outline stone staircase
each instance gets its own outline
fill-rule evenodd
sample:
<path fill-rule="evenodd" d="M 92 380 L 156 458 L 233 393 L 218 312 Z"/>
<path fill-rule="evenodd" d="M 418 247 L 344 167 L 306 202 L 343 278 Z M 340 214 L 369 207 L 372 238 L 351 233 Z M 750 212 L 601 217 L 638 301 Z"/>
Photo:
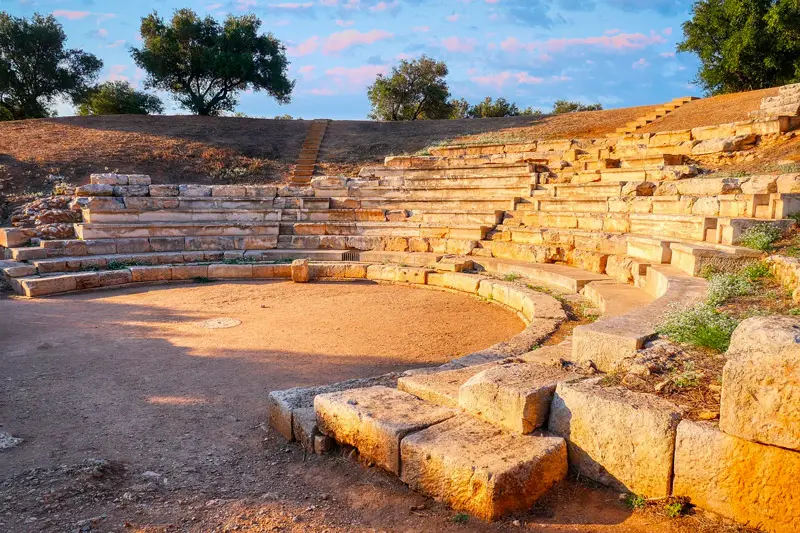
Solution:
<path fill-rule="evenodd" d="M 634 121 L 629 122 L 623 127 L 617 129 L 613 134 L 608 134 L 611 136 L 628 135 L 634 133 L 639 129 L 655 121 L 668 115 L 677 109 L 698 99 L 697 97 L 680 97 L 660 106 L 650 113 Z"/>
<path fill-rule="evenodd" d="M 307 185 L 311 180 L 315 170 L 318 159 L 320 148 L 324 138 L 330 120 L 326 119 L 319 119 L 312 122 L 307 136 L 303 144 L 295 167 L 291 179 L 291 183 L 295 185 Z"/>
<path fill-rule="evenodd" d="M 763 119 L 784 116 L 796 116 L 800 114 L 800 84 L 793 84 L 780 87 L 776 96 L 766 97 L 762 99 L 759 110 L 750 113 L 753 118 Z"/>

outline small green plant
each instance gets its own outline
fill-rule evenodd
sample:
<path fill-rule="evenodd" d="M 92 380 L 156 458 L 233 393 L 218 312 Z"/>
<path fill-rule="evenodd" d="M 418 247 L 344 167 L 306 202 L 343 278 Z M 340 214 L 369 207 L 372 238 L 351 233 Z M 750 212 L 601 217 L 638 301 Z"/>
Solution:
<path fill-rule="evenodd" d="M 464 513 L 458 513 L 452 517 L 452 521 L 457 524 L 464 524 L 468 523 L 469 519 L 469 515 L 468 515 Z"/>
<path fill-rule="evenodd" d="M 789 310 L 789 314 L 795 316 L 800 316 L 800 307 L 796 307 Z"/>
<path fill-rule="evenodd" d="M 702 266 L 699 273 L 699 277 L 708 280 L 715 274 L 719 273 L 719 269 L 714 265 L 710 264 L 707 264 Z"/>
<path fill-rule="evenodd" d="M 731 298 L 748 295 L 754 291 L 754 285 L 746 275 L 736 274 L 718 273 L 711 276 L 708 283 L 707 294 L 707 301 L 710 306 L 718 306 L 724 303 Z"/>
<path fill-rule="evenodd" d="M 625 502 L 628 507 L 633 510 L 642 509 L 646 506 L 647 503 L 645 498 L 641 496 L 634 494 L 628 494 L 625 499 Z"/>
<path fill-rule="evenodd" d="M 108 270 L 122 270 L 130 267 L 131 266 L 148 266 L 147 264 L 137 261 L 122 261 L 112 260 L 107 263 L 106 268 Z"/>
<path fill-rule="evenodd" d="M 247 264 L 255 262 L 255 259 L 251 257 L 235 257 L 233 258 L 227 258 L 223 259 L 223 263 L 229 265 Z"/>
<path fill-rule="evenodd" d="M 683 366 L 683 371 L 675 376 L 673 379 L 673 383 L 680 388 L 690 388 L 698 386 L 700 383 L 701 374 L 696 371 L 694 363 L 692 361 L 688 361 Z"/>
<path fill-rule="evenodd" d="M 664 506 L 664 511 L 667 516 L 671 518 L 677 518 L 685 514 L 687 509 L 687 505 L 686 502 L 680 500 L 668 502 Z"/>
<path fill-rule="evenodd" d="M 772 274 L 769 265 L 763 261 L 759 261 L 759 262 L 748 265 L 741 270 L 741 274 L 749 280 L 753 282 L 766 278 L 771 278 Z"/>
<path fill-rule="evenodd" d="M 787 218 L 794 220 L 796 224 L 800 225 L 800 211 L 793 213 L 787 215 Z"/>
<path fill-rule="evenodd" d="M 738 323 L 736 319 L 724 313 L 719 312 L 711 305 L 704 303 L 689 308 L 674 310 L 664 315 L 661 322 L 656 329 L 657 333 L 679 343 L 707 348 L 720 352 L 726 351 L 730 343 L 731 336 Z"/>
<path fill-rule="evenodd" d="M 742 234 L 740 240 L 741 245 L 750 248 L 762 251 L 768 251 L 772 249 L 772 245 L 783 236 L 783 232 L 781 228 L 775 225 L 767 223 L 761 223 L 747 228 Z"/>
<path fill-rule="evenodd" d="M 515 272 L 511 272 L 504 275 L 503 280 L 508 282 L 512 282 L 516 281 L 521 278 L 521 275 Z"/>

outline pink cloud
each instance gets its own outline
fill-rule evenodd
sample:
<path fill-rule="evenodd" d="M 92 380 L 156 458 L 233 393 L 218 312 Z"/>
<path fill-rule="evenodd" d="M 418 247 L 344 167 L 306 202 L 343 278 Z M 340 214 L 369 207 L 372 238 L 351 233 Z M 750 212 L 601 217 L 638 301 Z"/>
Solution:
<path fill-rule="evenodd" d="M 85 18 L 92 13 L 88 11 L 80 11 L 58 10 L 52 11 L 52 15 L 58 18 L 65 18 L 69 20 L 77 20 Z"/>
<path fill-rule="evenodd" d="M 305 41 L 294 47 L 289 47 L 287 52 L 291 55 L 300 57 L 308 55 L 316 52 L 320 45 L 321 38 L 317 36 L 311 36 Z"/>
<path fill-rule="evenodd" d="M 369 8 L 369 11 L 374 12 L 381 12 L 390 10 L 395 8 L 399 6 L 399 0 L 395 0 L 391 2 L 382 1 L 375 5 Z"/>
<path fill-rule="evenodd" d="M 286 3 L 270 4 L 268 7 L 278 9 L 286 9 L 290 10 L 301 9 L 305 9 L 313 7 L 314 3 L 312 2 L 299 3 L 291 2 Z M 238 4 L 240 5 L 246 3 L 249 5 L 255 5 L 254 0 L 239 0 Z"/>
<path fill-rule="evenodd" d="M 555 75 L 548 78 L 544 78 L 532 75 L 527 72 L 521 71 L 514 72 L 510 71 L 505 71 L 495 74 L 480 76 L 473 76 L 471 80 L 480 85 L 493 86 L 500 89 L 508 83 L 512 82 L 518 85 L 538 85 L 550 82 L 554 83 L 571 80 L 572 78 L 562 75 Z"/>
<path fill-rule="evenodd" d="M 446 20 L 450 22 L 457 22 L 461 17 L 461 15 L 457 13 L 454 13 L 446 17 Z"/>
<path fill-rule="evenodd" d="M 394 34 L 381 30 L 374 30 L 364 33 L 357 30 L 347 30 L 329 35 L 323 48 L 324 54 L 336 54 L 352 46 L 373 44 L 378 41 L 394 38 Z"/>
<path fill-rule="evenodd" d="M 646 68 L 650 66 L 650 63 L 644 58 L 640 58 L 640 59 L 633 63 L 632 66 L 633 69 L 642 69 Z"/>
<path fill-rule="evenodd" d="M 663 44 L 665 41 L 664 37 L 656 33 L 648 35 L 640 33 L 631 34 L 627 33 L 620 33 L 613 35 L 606 35 L 594 37 L 574 38 L 564 38 L 550 39 L 546 41 L 535 41 L 524 43 L 513 37 L 508 38 L 499 45 L 505 51 L 514 53 L 522 51 L 533 52 L 539 51 L 554 52 L 562 52 L 569 48 L 585 46 L 589 46 L 611 50 L 632 50 L 641 49 L 654 44 Z"/>
<path fill-rule="evenodd" d="M 673 31 L 674 30 L 670 27 L 663 29 L 662 33 L 667 36 L 672 35 Z"/>
<path fill-rule="evenodd" d="M 332 89 L 328 88 L 313 88 L 308 91 L 309 94 L 317 96 L 331 96 L 336 94 Z"/>
<path fill-rule="evenodd" d="M 676 56 L 676 53 L 674 52 L 664 52 L 660 54 L 661 57 L 668 58 L 672 58 Z"/>
<path fill-rule="evenodd" d="M 442 40 L 441 43 L 444 48 L 451 52 L 458 52 L 467 53 L 473 51 L 477 43 L 476 39 L 461 39 L 458 37 L 454 36 Z"/>
<path fill-rule="evenodd" d="M 428 26 L 414 26 L 413 28 L 412 26 L 412 31 L 418 33 L 425 33 L 430 31 L 430 27 Z"/>
<path fill-rule="evenodd" d="M 353 25 L 355 21 L 349 20 L 344 20 L 340 19 L 336 21 L 336 25 L 340 26 L 341 27 L 348 27 Z"/>
<path fill-rule="evenodd" d="M 364 66 L 350 68 L 346 67 L 336 67 L 326 70 L 325 73 L 332 78 L 336 84 L 351 89 L 361 90 L 367 83 L 372 83 L 379 74 L 386 74 L 389 69 L 387 65 L 362 65 Z"/>

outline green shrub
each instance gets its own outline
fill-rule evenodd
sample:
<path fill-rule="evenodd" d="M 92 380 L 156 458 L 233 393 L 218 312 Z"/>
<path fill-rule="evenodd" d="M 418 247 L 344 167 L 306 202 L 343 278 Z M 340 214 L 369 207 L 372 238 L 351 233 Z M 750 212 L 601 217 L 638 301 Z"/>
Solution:
<path fill-rule="evenodd" d="M 679 343 L 708 348 L 720 352 L 726 351 L 730 343 L 731 336 L 738 323 L 736 319 L 728 315 L 719 312 L 712 306 L 705 303 L 690 308 L 668 312 L 656 329 L 657 333 Z"/>
<path fill-rule="evenodd" d="M 750 294 L 753 292 L 754 286 L 748 277 L 742 274 L 734 274 L 718 273 L 711 276 L 708 283 L 707 294 L 707 303 L 712 306 L 717 306 L 722 304 L 731 298 Z"/>
<path fill-rule="evenodd" d="M 782 229 L 775 225 L 767 223 L 762 223 L 750 227 L 742 233 L 740 241 L 741 245 L 750 248 L 763 251 L 769 251 L 772 247 L 773 243 L 780 239 L 783 235 Z"/>
<path fill-rule="evenodd" d="M 458 513 L 452 517 L 452 521 L 457 524 L 466 524 L 469 520 L 469 515 L 468 515 L 464 513 Z"/>
<path fill-rule="evenodd" d="M 521 275 L 515 272 L 511 272 L 504 275 L 503 280 L 508 282 L 512 282 L 516 281 L 521 278 Z"/>
<path fill-rule="evenodd" d="M 759 261 L 759 262 L 748 265 L 741 270 L 741 274 L 752 282 L 765 278 L 771 278 L 772 274 L 768 264 L 763 261 Z"/>
<path fill-rule="evenodd" d="M 647 501 L 644 497 L 634 494 L 628 494 L 625 499 L 625 502 L 628 507 L 633 510 L 645 508 Z"/>
<path fill-rule="evenodd" d="M 675 502 L 668 503 L 664 505 L 664 510 L 667 515 L 671 518 L 678 518 L 684 514 L 686 510 L 686 506 L 685 502 L 679 501 L 673 501 Z"/>

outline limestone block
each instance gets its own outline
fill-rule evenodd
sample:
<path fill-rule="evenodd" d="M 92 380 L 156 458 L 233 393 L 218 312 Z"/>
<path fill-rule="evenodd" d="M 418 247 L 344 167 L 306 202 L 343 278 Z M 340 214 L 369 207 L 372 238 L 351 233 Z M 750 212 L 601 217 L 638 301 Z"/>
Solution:
<path fill-rule="evenodd" d="M 243 264 L 213 264 L 208 266 L 208 277 L 215 279 L 249 279 L 253 277 L 253 265 Z"/>
<path fill-rule="evenodd" d="M 246 187 L 242 185 L 215 185 L 210 189 L 212 190 L 211 195 L 213 197 L 237 197 L 242 198 L 247 196 L 246 191 Z"/>
<path fill-rule="evenodd" d="M 800 492 L 797 488 L 797 483 L 800 478 L 800 452 L 755 443 L 727 435 L 710 424 L 682 420 L 677 429 L 673 494 L 680 497 L 688 497 L 693 504 L 750 526 L 774 533 L 794 533 L 800 530 Z"/>
<path fill-rule="evenodd" d="M 703 197 L 696 199 L 690 213 L 694 215 L 711 216 L 718 216 L 720 211 L 720 202 L 718 198 L 714 197 Z"/>
<path fill-rule="evenodd" d="M 470 255 L 474 249 L 478 247 L 478 242 L 473 240 L 455 239 L 447 239 L 446 242 L 445 253 L 460 255 Z"/>
<path fill-rule="evenodd" d="M 179 196 L 184 197 L 211 197 L 211 186 L 194 184 L 179 184 Z"/>
<path fill-rule="evenodd" d="M 302 445 L 308 453 L 315 453 L 315 438 L 320 434 L 316 419 L 316 414 L 313 407 L 295 409 L 292 413 L 292 426 L 294 439 Z"/>
<path fill-rule="evenodd" d="M 741 191 L 745 194 L 767 194 L 777 192 L 778 188 L 776 176 L 765 175 L 763 176 L 753 176 L 742 180 L 741 185 Z"/>
<path fill-rule="evenodd" d="M 35 231 L 31 229 L 15 228 L 0 228 L 0 246 L 7 248 L 12 248 L 27 245 L 33 236 L 35 236 Z"/>
<path fill-rule="evenodd" d="M 456 411 L 439 406 L 429 404 L 407 393 L 386 387 L 378 386 L 320 395 L 315 397 L 314 404 L 320 431 L 341 443 L 357 447 L 362 457 L 395 474 L 400 475 L 400 441 L 409 434 L 424 429 L 454 416 Z"/>
<path fill-rule="evenodd" d="M 151 250 L 157 252 L 175 252 L 182 251 L 184 246 L 185 242 L 183 237 L 167 237 L 163 238 L 150 238 L 149 243 Z"/>
<path fill-rule="evenodd" d="M 150 185 L 115 185 L 113 188 L 113 196 L 120 197 L 147 197 L 150 193 Z"/>
<path fill-rule="evenodd" d="M 172 277 L 173 280 L 187 280 L 195 278 L 204 278 L 208 277 L 208 265 L 174 265 L 171 267 Z"/>
<path fill-rule="evenodd" d="M 245 186 L 245 197 L 270 198 L 275 198 L 277 191 L 277 186 L 253 185 Z"/>
<path fill-rule="evenodd" d="M 6 266 L 1 266 L 5 263 L 0 260 L 0 270 L 7 278 L 17 278 L 31 276 L 36 274 L 36 269 L 33 265 L 12 263 Z"/>
<path fill-rule="evenodd" d="M 128 185 L 128 176 L 111 173 L 94 173 L 90 175 L 90 184 L 105 185 Z"/>
<path fill-rule="evenodd" d="M 729 434 L 748 440 L 800 451 L 800 319 L 788 317 L 753 317 L 742 322 L 733 334 L 723 373 L 720 415 L 720 429 Z"/>
<path fill-rule="evenodd" d="M 128 284 L 132 282 L 132 275 L 130 269 L 121 269 L 123 270 L 107 271 L 102 271 L 97 273 L 99 282 L 99 286 L 105 287 Z"/>
<path fill-rule="evenodd" d="M 76 280 L 73 275 L 61 275 L 55 276 L 39 278 L 21 279 L 20 282 L 24 292 L 25 296 L 32 297 L 43 296 L 51 294 L 66 292 L 76 290 L 77 286 Z"/>
<path fill-rule="evenodd" d="M 403 237 L 391 237 L 382 239 L 382 249 L 388 251 L 408 251 L 408 239 Z"/>
<path fill-rule="evenodd" d="M 112 185 L 102 184 L 87 184 L 76 188 L 75 192 L 76 196 L 90 197 L 105 197 L 113 195 L 114 188 Z"/>
<path fill-rule="evenodd" d="M 430 403 L 451 408 L 458 408 L 459 396 L 459 388 L 473 376 L 500 363 L 497 361 L 493 361 L 488 363 L 457 368 L 450 370 L 441 370 L 435 369 L 429 372 L 421 372 L 399 378 L 397 388 Z M 516 361 L 512 358 L 507 361 Z M 443 365 L 448 368 L 448 365 Z"/>
<path fill-rule="evenodd" d="M 223 250 L 231 250 L 235 248 L 235 237 L 200 236 L 185 237 L 185 249 L 188 251 L 200 251 Z"/>
<path fill-rule="evenodd" d="M 396 281 L 426 285 L 428 273 L 431 272 L 429 269 L 413 267 L 398 267 L 396 270 Z"/>
<path fill-rule="evenodd" d="M 295 388 L 270 392 L 268 399 L 268 417 L 270 426 L 290 441 L 294 439 L 293 434 L 293 412 L 299 409 L 314 407 L 314 399 L 317 395 L 347 390 L 381 385 L 391 387 L 396 385 L 398 374 L 392 373 L 385 375 L 369 378 L 355 379 L 323 386 L 304 388 Z"/>
<path fill-rule="evenodd" d="M 692 148 L 692 155 L 704 155 L 716 153 L 731 152 L 739 151 L 751 146 L 756 142 L 757 135 L 753 134 L 749 135 L 742 135 L 729 137 L 717 138 L 702 141 Z"/>
<path fill-rule="evenodd" d="M 778 177 L 776 183 L 778 192 L 782 194 L 796 194 L 800 193 L 800 174 L 786 174 Z"/>
<path fill-rule="evenodd" d="M 167 281 L 172 279 L 172 270 L 171 266 L 165 265 L 161 266 L 132 266 L 130 267 L 132 282 L 142 282 Z"/>
<path fill-rule="evenodd" d="M 150 185 L 150 189 L 149 191 L 151 197 L 175 197 L 180 195 L 180 189 L 178 185 Z"/>
<path fill-rule="evenodd" d="M 364 263 L 318 263 L 311 265 L 311 270 L 312 278 L 317 279 L 322 278 L 345 279 L 366 279 L 368 265 Z"/>
<path fill-rule="evenodd" d="M 423 238 L 419 237 L 413 237 L 408 239 L 408 252 L 426 253 L 430 252 L 431 248 L 428 239 Z"/>
<path fill-rule="evenodd" d="M 291 278 L 291 265 L 287 264 L 269 264 L 265 265 L 261 264 L 253 264 L 253 279 L 266 279 L 287 278 Z"/>
<path fill-rule="evenodd" d="M 609 388 L 601 387 L 596 379 L 583 382 L 561 383 L 557 386 L 551 409 L 548 427 L 551 432 L 565 438 L 568 442 L 570 464 L 583 475 L 616 489 L 654 498 L 669 496 L 676 429 L 682 415 L 681 410 L 669 402 L 652 395 L 633 392 L 619 387 Z"/>
<path fill-rule="evenodd" d="M 477 294 L 479 285 L 483 278 L 479 276 L 455 272 L 428 273 L 428 285 L 443 287 L 472 294 Z"/>
<path fill-rule="evenodd" d="M 509 362 L 483 371 L 473 376 L 459 388 L 459 406 L 468 412 L 486 421 L 516 433 L 527 434 L 546 424 L 551 401 L 557 384 L 562 381 L 578 378 L 577 374 L 567 373 L 555 367 L 550 367 L 534 364 Z"/>
<path fill-rule="evenodd" d="M 306 259 L 297 259 L 292 262 L 291 267 L 291 273 L 292 281 L 296 283 L 306 283 L 310 281 L 310 276 L 309 261 Z"/>
<path fill-rule="evenodd" d="M 397 277 L 397 267 L 389 265 L 370 265 L 367 269 L 367 279 L 383 281 L 395 281 Z"/>
<path fill-rule="evenodd" d="M 121 254 L 144 253 L 148 253 L 152 251 L 152 247 L 148 239 L 140 238 L 132 238 L 130 239 L 115 239 L 116 245 L 116 253 Z"/>
<path fill-rule="evenodd" d="M 460 415 L 403 438 L 401 445 L 402 480 L 415 490 L 444 502 L 459 511 L 465 511 L 483 520 L 494 520 L 510 513 L 527 510 L 556 483 L 565 477 L 567 470 L 566 448 L 563 439 L 547 436 L 526 436 L 510 434 L 469 416 Z"/>
<path fill-rule="evenodd" d="M 151 185 L 152 181 L 150 175 L 136 174 L 131 174 L 124 176 L 128 178 L 127 179 L 128 185 L 132 185 L 136 186 L 143 185 Z"/>

